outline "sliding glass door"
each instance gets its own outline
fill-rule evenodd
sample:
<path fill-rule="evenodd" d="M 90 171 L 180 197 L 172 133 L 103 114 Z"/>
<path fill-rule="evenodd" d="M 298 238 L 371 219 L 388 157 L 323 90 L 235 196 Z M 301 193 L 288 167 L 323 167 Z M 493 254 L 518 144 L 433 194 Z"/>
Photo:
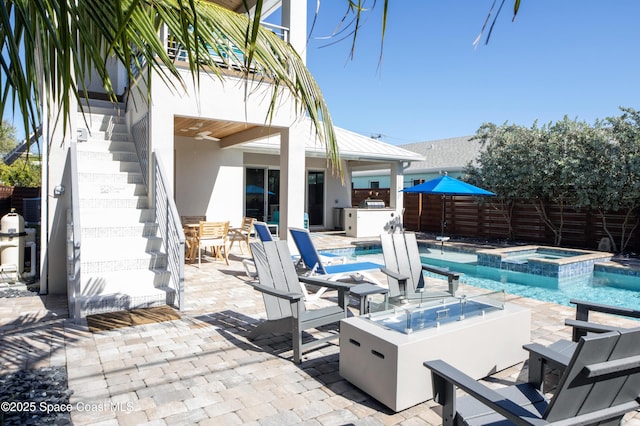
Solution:
<path fill-rule="evenodd" d="M 268 178 L 268 182 L 267 211 L 268 213 L 267 222 L 275 223 L 279 223 L 279 212 L 280 208 L 279 197 L 280 175 L 280 170 L 268 170 L 267 173 Z"/>
<path fill-rule="evenodd" d="M 265 176 L 264 169 L 256 168 L 246 168 L 245 191 L 245 216 L 255 218 L 260 221 L 264 220 L 265 212 L 265 196 L 264 198 Z"/>
<path fill-rule="evenodd" d="M 279 217 L 279 183 L 280 175 L 279 170 L 271 170 L 264 168 L 247 168 L 245 176 L 245 216 L 255 218 L 261 221 L 273 222 L 277 222 Z"/>
<path fill-rule="evenodd" d="M 324 225 L 323 219 L 324 219 L 324 171 L 308 171 L 308 204 L 309 226 L 317 225 L 320 226 Z"/>

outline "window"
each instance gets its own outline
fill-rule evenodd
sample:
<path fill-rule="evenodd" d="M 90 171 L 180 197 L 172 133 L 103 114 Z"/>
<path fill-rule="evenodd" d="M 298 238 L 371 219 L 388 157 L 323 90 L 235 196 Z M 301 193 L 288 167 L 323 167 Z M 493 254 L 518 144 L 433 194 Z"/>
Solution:
<path fill-rule="evenodd" d="M 378 181 L 370 181 L 370 188 L 373 189 L 379 189 L 380 187 L 380 182 Z"/>

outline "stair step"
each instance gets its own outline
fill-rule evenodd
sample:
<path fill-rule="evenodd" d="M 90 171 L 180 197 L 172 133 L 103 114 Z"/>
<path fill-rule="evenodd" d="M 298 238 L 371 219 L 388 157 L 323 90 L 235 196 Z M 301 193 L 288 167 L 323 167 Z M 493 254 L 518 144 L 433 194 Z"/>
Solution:
<path fill-rule="evenodd" d="M 121 133 L 107 130 L 108 131 L 104 131 L 94 127 L 89 129 L 88 140 L 95 141 L 129 141 L 129 135 L 126 131 Z"/>
<path fill-rule="evenodd" d="M 121 237 L 108 239 L 102 238 L 89 238 L 81 240 L 83 249 L 87 251 L 87 255 L 82 257 L 83 261 L 128 259 L 135 256 L 144 257 L 148 254 L 161 254 L 162 242 L 161 237 L 153 236 L 146 237 L 130 235 L 125 235 Z"/>
<path fill-rule="evenodd" d="M 95 114 L 97 113 L 89 114 L 88 111 L 84 117 L 79 111 L 78 116 L 78 128 L 93 129 L 100 131 L 106 131 L 110 130 L 115 131 L 121 131 L 126 133 L 128 128 L 126 124 L 126 117 L 110 114 Z"/>
<path fill-rule="evenodd" d="M 175 306 L 176 299 L 174 290 L 168 287 L 162 287 L 141 295 L 134 295 L 118 293 L 116 294 L 108 294 L 97 296 L 80 296 L 76 298 L 76 303 L 80 304 L 80 316 L 85 317 L 89 315 L 136 309 L 155 307 L 166 305 L 171 305 Z"/>
<path fill-rule="evenodd" d="M 128 134 L 128 127 L 125 118 L 123 117 L 104 115 L 94 117 L 93 116 L 85 122 L 81 120 L 81 127 L 88 127 L 91 133 L 96 132 L 102 132 L 124 134 Z"/>
<path fill-rule="evenodd" d="M 134 197 L 94 198 L 80 198 L 80 208 L 94 208 L 110 209 L 114 208 L 127 209 L 145 209 L 149 207 L 148 196 L 136 196 Z"/>
<path fill-rule="evenodd" d="M 85 108 L 89 106 L 91 107 L 116 108 L 124 108 L 124 104 L 121 102 L 113 102 L 109 100 L 97 99 L 80 99 L 79 103 Z"/>
<path fill-rule="evenodd" d="M 80 190 L 80 194 L 90 194 L 95 197 L 106 198 L 128 197 L 141 196 L 147 196 L 147 190 L 145 185 L 139 183 L 135 184 L 125 183 L 113 183 L 91 182 L 84 182 L 79 185 Z"/>
<path fill-rule="evenodd" d="M 138 162 L 138 156 L 136 152 L 128 150 L 124 151 L 118 151 L 98 150 L 94 151 L 90 150 L 80 150 L 78 153 L 78 162 L 89 161 L 117 161 L 134 162 Z"/>
<path fill-rule="evenodd" d="M 91 274 L 108 273 L 120 271 L 151 270 L 162 270 L 167 268 L 167 258 L 166 253 L 156 252 L 154 253 L 137 253 L 133 254 L 128 258 L 118 258 L 114 259 L 106 256 L 101 260 L 98 255 L 92 259 L 87 257 L 92 255 L 88 253 L 83 253 L 81 260 L 81 268 L 82 274 Z"/>
<path fill-rule="evenodd" d="M 81 295 L 86 296 L 101 294 L 106 294 L 123 293 L 130 291 L 133 293 L 139 293 L 145 290 L 168 286 L 170 281 L 170 273 L 163 270 L 148 270 L 137 270 L 117 271 L 98 273 L 92 273 L 82 270 L 81 281 Z"/>
<path fill-rule="evenodd" d="M 89 172 L 83 172 L 79 174 L 80 187 L 84 183 L 111 184 L 143 184 L 144 180 L 141 172 L 119 172 L 111 173 Z"/>
<path fill-rule="evenodd" d="M 120 224 L 127 226 L 132 226 L 138 224 L 142 224 L 153 223 L 154 219 L 154 211 L 151 209 L 132 209 L 110 208 L 83 208 L 81 211 L 81 227 L 86 228 L 104 226 L 116 226 Z"/>
<path fill-rule="evenodd" d="M 139 172 L 141 171 L 139 163 L 136 161 L 110 161 L 90 159 L 84 159 L 78 162 L 78 169 L 79 173 L 92 172 L 106 173 L 129 172 Z"/>
<path fill-rule="evenodd" d="M 83 240 L 89 238 L 118 238 L 131 236 L 148 237 L 152 237 L 157 235 L 158 225 L 154 223 L 143 223 L 124 225 L 119 223 L 112 225 L 107 225 L 91 226 L 87 227 L 83 225 L 81 231 L 81 236 Z"/>
<path fill-rule="evenodd" d="M 77 147 L 79 153 L 88 151 L 93 152 L 135 152 L 135 146 L 133 142 L 129 141 L 119 141 L 99 140 L 90 138 L 87 142 L 78 143 Z"/>
<path fill-rule="evenodd" d="M 83 103 L 82 110 L 78 106 L 78 114 L 82 116 L 83 112 L 87 116 L 98 116 L 102 115 L 109 116 L 124 116 L 125 113 L 123 104 L 112 104 L 107 101 L 102 101 L 94 102 L 92 101 L 89 106 Z"/>
<path fill-rule="evenodd" d="M 132 296 L 125 294 L 113 294 L 89 297 L 83 296 L 78 297 L 76 303 L 80 303 L 80 316 L 85 317 L 89 315 L 136 309 L 155 307 L 166 305 L 171 305 L 175 306 L 175 292 L 171 289 L 167 287 L 165 288 L 159 288 L 150 294 Z"/>

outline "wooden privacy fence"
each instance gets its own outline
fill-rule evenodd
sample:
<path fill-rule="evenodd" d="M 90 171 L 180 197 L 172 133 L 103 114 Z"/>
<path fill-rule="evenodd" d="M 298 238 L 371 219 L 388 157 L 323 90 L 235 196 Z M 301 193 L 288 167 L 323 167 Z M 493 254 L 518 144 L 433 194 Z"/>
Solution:
<path fill-rule="evenodd" d="M 389 206 L 390 198 L 390 189 L 386 188 L 380 189 L 352 189 L 352 207 L 358 207 L 360 202 L 367 198 L 374 199 L 380 199 L 384 200 L 387 207 Z"/>
<path fill-rule="evenodd" d="M 491 239 L 506 239 L 509 235 L 508 215 L 503 214 L 502 206 L 492 198 L 485 198 L 479 204 L 476 197 L 464 196 L 446 196 L 445 201 L 446 223 L 445 234 L 449 236 Z M 563 216 L 564 220 L 561 246 L 589 249 L 596 249 L 601 238 L 607 237 L 599 214 L 590 210 L 565 208 Z M 442 203 L 442 197 L 438 195 L 404 193 L 404 227 L 408 230 L 441 234 Z M 554 245 L 554 233 L 543 222 L 533 204 L 522 201 L 514 204 L 511 215 L 512 239 L 547 245 Z M 355 208 L 361 200 L 368 197 L 384 200 L 389 205 L 389 189 L 353 189 L 352 194 L 352 204 Z M 615 241 L 619 245 L 625 212 L 608 212 L 606 218 L 608 227 Z M 625 251 L 640 251 L 640 229 L 636 229 Z M 548 204 L 547 209 L 551 221 L 556 224 L 560 223 L 560 208 Z M 638 219 L 636 214 L 631 221 Z"/>

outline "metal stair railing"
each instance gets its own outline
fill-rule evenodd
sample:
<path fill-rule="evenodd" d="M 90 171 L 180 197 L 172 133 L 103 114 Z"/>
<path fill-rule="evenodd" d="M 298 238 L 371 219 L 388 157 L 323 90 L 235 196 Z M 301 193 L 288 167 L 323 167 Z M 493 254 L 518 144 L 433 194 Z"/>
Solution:
<path fill-rule="evenodd" d="M 39 125 L 35 132 L 30 134 L 28 138 L 26 138 L 20 143 L 10 152 L 3 156 L 2 161 L 7 165 L 12 165 L 33 143 L 37 143 L 38 138 L 42 137 L 42 125 Z"/>
<path fill-rule="evenodd" d="M 78 300 L 81 294 L 80 284 L 81 282 L 81 238 L 80 215 L 80 206 L 78 188 L 77 144 L 75 140 L 70 141 L 69 154 L 70 178 L 70 207 L 67 211 L 67 234 L 66 245 L 67 267 L 67 288 L 69 315 L 73 320 L 78 321 L 81 317 L 81 304 Z"/>
<path fill-rule="evenodd" d="M 152 153 L 154 176 L 153 180 L 154 184 L 153 201 L 156 219 L 160 233 L 167 255 L 167 269 L 170 274 L 170 287 L 174 289 L 176 297 L 177 306 L 180 311 L 184 308 L 184 267 L 185 245 L 185 235 L 180 221 L 180 217 L 172 195 L 166 181 L 164 167 L 155 152 Z"/>

